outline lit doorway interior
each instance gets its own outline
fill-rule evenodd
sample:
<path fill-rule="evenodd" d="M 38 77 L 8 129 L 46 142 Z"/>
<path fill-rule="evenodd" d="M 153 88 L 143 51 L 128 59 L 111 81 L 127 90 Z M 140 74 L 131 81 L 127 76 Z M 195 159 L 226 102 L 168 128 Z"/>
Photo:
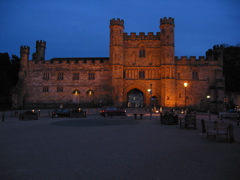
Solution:
<path fill-rule="evenodd" d="M 136 89 L 131 89 L 133 90 L 129 91 L 127 95 L 128 95 L 128 107 L 143 107 L 144 103 L 144 100 L 143 93 L 139 90 L 135 88 Z"/>

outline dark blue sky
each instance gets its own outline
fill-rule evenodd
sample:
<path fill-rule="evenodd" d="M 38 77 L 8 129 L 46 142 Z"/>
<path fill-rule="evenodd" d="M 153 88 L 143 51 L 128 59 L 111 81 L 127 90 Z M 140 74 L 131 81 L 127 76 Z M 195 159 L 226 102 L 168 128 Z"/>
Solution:
<path fill-rule="evenodd" d="M 46 60 L 56 57 L 109 57 L 109 21 L 113 18 L 120 18 L 125 20 L 125 32 L 153 32 L 155 33 L 159 31 L 159 19 L 165 17 L 173 17 L 175 20 L 175 56 L 204 56 L 206 51 L 216 44 L 226 43 L 230 45 L 235 45 L 240 43 L 240 0 L 146 0 L 71 0 L 43 0 L 39 1 L 31 0 L 1 0 L 0 5 L 0 53 L 6 52 L 19 56 L 19 49 L 21 45 L 26 45 L 30 46 L 31 53 L 30 60 L 35 49 L 36 40 L 43 40 L 47 41 Z"/>

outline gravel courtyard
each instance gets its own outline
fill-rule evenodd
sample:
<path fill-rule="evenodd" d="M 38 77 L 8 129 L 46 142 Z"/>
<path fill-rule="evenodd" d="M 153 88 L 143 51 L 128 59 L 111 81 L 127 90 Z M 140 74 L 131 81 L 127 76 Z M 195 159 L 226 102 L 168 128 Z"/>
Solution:
<path fill-rule="evenodd" d="M 207 139 L 205 134 L 201 134 L 201 129 L 194 130 L 190 129 L 180 129 L 178 125 L 160 125 L 158 118 L 154 117 L 150 120 L 145 118 L 145 120 L 136 120 L 132 117 L 124 118 L 120 117 L 104 118 L 97 115 L 91 115 L 86 118 L 57 118 L 53 119 L 45 117 L 38 120 L 26 121 L 19 121 L 16 119 L 8 120 L 0 123 L 0 179 L 3 180 L 56 180 L 121 180 L 148 180 L 177 179 L 193 179 L 206 180 L 211 179 L 236 180 L 240 179 L 240 142 L 229 143 L 223 140 L 219 142 L 215 142 L 213 138 Z"/>

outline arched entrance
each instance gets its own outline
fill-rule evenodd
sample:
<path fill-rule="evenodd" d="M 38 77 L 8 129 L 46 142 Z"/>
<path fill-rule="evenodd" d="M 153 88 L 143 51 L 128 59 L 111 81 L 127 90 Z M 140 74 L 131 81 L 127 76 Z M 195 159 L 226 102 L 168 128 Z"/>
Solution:
<path fill-rule="evenodd" d="M 135 89 L 130 90 L 127 95 L 128 101 L 128 105 L 126 106 L 131 107 L 143 107 L 144 103 L 144 99 L 143 94 L 139 89 L 133 88 Z"/>

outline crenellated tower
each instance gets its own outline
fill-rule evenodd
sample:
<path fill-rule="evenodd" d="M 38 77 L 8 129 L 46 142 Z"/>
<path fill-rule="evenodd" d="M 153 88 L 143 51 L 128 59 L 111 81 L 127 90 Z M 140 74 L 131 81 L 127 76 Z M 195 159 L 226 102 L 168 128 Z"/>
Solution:
<path fill-rule="evenodd" d="M 160 19 L 160 44 L 161 48 L 160 52 L 161 72 L 161 101 L 162 106 L 167 107 L 175 107 L 176 103 L 176 92 L 175 73 L 175 69 L 174 48 L 174 19 L 170 17 L 168 18 L 164 17 L 163 19 Z"/>
<path fill-rule="evenodd" d="M 118 18 L 116 19 L 111 19 L 110 22 L 110 59 L 112 84 L 112 99 L 114 104 L 119 105 L 117 106 L 122 105 L 123 101 L 123 85 L 122 87 L 123 79 L 123 48 L 123 42 L 124 26 L 124 22 L 125 21 Z"/>
<path fill-rule="evenodd" d="M 20 78 L 24 79 L 28 74 L 29 66 L 29 61 L 30 47 L 28 46 L 21 46 L 20 49 L 20 62 L 21 62 L 19 74 L 19 78 L 22 79 Z"/>
<path fill-rule="evenodd" d="M 13 107 L 15 108 L 24 107 L 27 99 L 27 89 L 28 83 L 29 65 L 29 59 L 30 47 L 28 46 L 21 46 L 20 49 L 20 66 L 19 75 L 19 79 L 17 84 L 13 91 Z"/>
<path fill-rule="evenodd" d="M 32 60 L 37 61 L 45 61 L 45 53 L 46 45 L 46 41 L 45 41 L 40 40 L 36 41 L 36 52 L 34 53 L 33 54 Z"/>

